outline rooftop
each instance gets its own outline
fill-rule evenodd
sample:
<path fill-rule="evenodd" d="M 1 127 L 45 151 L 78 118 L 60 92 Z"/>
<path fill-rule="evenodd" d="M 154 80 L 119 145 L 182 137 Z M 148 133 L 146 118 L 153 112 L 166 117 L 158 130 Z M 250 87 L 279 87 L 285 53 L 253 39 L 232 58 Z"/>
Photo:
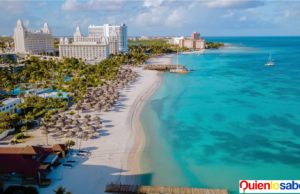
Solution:
<path fill-rule="evenodd" d="M 46 163 L 53 164 L 58 157 L 58 154 L 53 152 L 57 152 L 57 148 L 65 149 L 63 145 L 53 145 L 53 147 L 32 146 L 20 147 L 0 147 L 0 174 L 9 174 L 13 173 L 19 174 L 26 177 L 38 177 L 38 172 L 44 171 L 48 168 L 48 164 L 44 164 Z"/>
<path fill-rule="evenodd" d="M 20 101 L 20 98 L 7 98 L 3 100 L 0 101 L 4 104 L 8 104 L 16 102 L 16 101 Z"/>
<path fill-rule="evenodd" d="M 125 24 L 119 25 L 105 24 L 103 25 L 98 26 L 96 25 L 89 25 L 88 29 L 89 28 L 101 28 L 105 26 L 116 27 L 127 26 Z"/>
<path fill-rule="evenodd" d="M 33 146 L 28 146 L 24 147 L 0 147 L 0 155 L 5 154 L 10 154 L 15 155 L 13 154 L 29 155 L 33 155 L 37 154 L 37 153 Z"/>

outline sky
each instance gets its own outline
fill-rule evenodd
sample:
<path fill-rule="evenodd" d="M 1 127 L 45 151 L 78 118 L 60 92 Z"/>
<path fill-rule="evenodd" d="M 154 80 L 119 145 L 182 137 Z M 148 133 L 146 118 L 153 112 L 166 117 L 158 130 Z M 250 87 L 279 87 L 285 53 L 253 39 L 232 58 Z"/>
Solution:
<path fill-rule="evenodd" d="M 40 29 L 45 21 L 48 23 L 52 31 L 55 36 L 72 36 L 77 25 L 80 26 L 82 33 L 87 35 L 87 28 L 90 24 L 101 25 L 105 23 L 116 24 L 121 24 L 125 23 L 128 27 L 128 36 L 175 36 L 188 35 L 194 31 L 200 32 L 202 36 L 275 36 L 300 35 L 300 0 L 64 0 L 0 0 L 0 35 L 12 35 L 17 19 L 21 19 L 29 29 Z"/>

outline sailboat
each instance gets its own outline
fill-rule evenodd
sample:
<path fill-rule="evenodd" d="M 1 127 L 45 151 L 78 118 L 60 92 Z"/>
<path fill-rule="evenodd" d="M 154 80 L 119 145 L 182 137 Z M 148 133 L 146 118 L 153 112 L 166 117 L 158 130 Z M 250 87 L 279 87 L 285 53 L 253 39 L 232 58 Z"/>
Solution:
<path fill-rule="evenodd" d="M 179 65 L 178 60 L 178 48 L 177 51 L 177 64 L 175 69 L 170 69 L 170 71 L 168 72 L 173 73 L 185 74 L 189 72 L 189 71 L 186 67 L 182 66 Z"/>
<path fill-rule="evenodd" d="M 274 60 L 273 62 L 272 57 L 271 53 L 270 53 L 268 62 L 264 65 L 267 66 L 273 66 L 274 64 Z"/>

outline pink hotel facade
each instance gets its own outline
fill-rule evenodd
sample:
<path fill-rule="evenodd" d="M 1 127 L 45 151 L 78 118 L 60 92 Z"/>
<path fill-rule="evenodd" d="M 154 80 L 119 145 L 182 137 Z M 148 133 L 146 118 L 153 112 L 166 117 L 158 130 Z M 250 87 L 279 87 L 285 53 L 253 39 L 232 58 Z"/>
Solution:
<path fill-rule="evenodd" d="M 205 40 L 202 38 L 201 38 L 199 33 L 195 32 L 193 32 L 191 36 L 192 37 L 186 38 L 181 38 L 179 41 L 179 47 L 184 47 L 194 50 L 200 50 L 205 49 Z"/>

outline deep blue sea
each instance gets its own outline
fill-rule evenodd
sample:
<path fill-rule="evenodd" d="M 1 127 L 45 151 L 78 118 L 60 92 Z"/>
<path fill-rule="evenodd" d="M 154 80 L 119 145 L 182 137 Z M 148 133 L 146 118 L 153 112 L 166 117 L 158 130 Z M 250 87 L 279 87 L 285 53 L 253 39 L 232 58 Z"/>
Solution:
<path fill-rule="evenodd" d="M 186 186 L 216 188 L 227 188 L 232 193 L 238 193 L 239 179 L 299 179 L 300 175 L 300 37 L 220 37 L 218 38 L 207 38 L 208 41 L 218 41 L 226 43 L 226 47 L 221 49 L 207 51 L 203 54 L 188 54 L 179 56 L 179 63 L 193 70 L 190 74 L 184 75 L 165 73 L 160 87 L 145 106 L 141 115 L 141 121 L 145 130 L 146 144 L 142 160 L 142 167 L 146 175 L 143 180 L 144 184 Z M 265 66 L 270 53 L 276 64 L 271 67 Z"/>

